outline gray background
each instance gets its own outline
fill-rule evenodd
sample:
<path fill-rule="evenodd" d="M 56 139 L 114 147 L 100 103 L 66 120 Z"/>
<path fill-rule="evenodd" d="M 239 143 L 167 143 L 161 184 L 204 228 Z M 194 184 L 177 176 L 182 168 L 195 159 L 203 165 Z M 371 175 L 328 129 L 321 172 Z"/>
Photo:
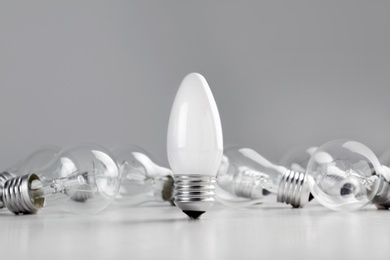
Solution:
<path fill-rule="evenodd" d="M 389 136 L 390 38 L 390 1 L 237 1 L 233 2 L 221 1 L 26 1 L 1 1 L 0 6 L 0 113 L 1 121 L 0 152 L 0 165 L 7 167 L 39 146 L 46 144 L 68 145 L 84 141 L 93 141 L 109 147 L 125 143 L 138 144 L 151 152 L 159 161 L 166 162 L 166 132 L 171 105 L 182 78 L 188 73 L 196 71 L 204 75 L 208 81 L 218 105 L 222 120 L 225 144 L 234 143 L 253 147 L 271 160 L 278 160 L 287 149 L 299 145 L 318 145 L 335 138 L 347 138 L 361 141 L 378 153 L 390 147 Z"/>

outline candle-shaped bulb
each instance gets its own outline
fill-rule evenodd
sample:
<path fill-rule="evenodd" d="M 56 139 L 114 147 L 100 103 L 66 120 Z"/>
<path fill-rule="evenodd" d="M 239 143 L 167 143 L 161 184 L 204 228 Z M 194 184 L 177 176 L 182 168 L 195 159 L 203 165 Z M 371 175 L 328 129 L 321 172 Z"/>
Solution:
<path fill-rule="evenodd" d="M 197 73 L 191 73 L 184 78 L 177 92 L 172 108 L 169 121 L 167 137 L 167 152 L 169 163 L 174 175 L 174 202 L 180 209 L 190 217 L 196 219 L 208 209 L 214 202 L 214 185 L 216 176 L 223 152 L 223 142 L 221 122 L 217 107 L 211 91 L 207 82 L 203 76 Z"/>

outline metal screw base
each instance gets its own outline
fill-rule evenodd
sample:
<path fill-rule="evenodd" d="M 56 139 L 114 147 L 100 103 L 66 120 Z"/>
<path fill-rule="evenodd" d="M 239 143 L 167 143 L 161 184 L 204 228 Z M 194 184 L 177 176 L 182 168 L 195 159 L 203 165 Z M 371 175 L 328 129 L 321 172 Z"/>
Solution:
<path fill-rule="evenodd" d="M 381 179 L 381 185 L 376 195 L 372 201 L 376 206 L 379 209 L 389 209 L 390 207 L 390 183 L 385 180 L 386 179 Z"/>
<path fill-rule="evenodd" d="M 214 204 L 215 188 L 214 183 L 215 185 L 216 178 L 211 176 L 201 175 L 174 175 L 174 203 L 184 212 L 191 217 L 196 218 L 192 213 L 197 212 L 204 212 L 210 208 Z M 187 212 L 192 212 L 190 216 Z"/>
<path fill-rule="evenodd" d="M 5 207 L 15 214 L 29 214 L 36 213 L 39 209 L 43 207 L 45 201 L 44 198 L 32 198 L 32 191 L 31 186 L 32 182 L 36 180 L 40 180 L 38 176 L 34 174 L 30 174 L 19 177 L 13 178 L 6 180 L 3 186 L 0 186 L 0 200 Z"/>
<path fill-rule="evenodd" d="M 16 176 L 12 176 L 14 175 L 8 172 L 4 172 L 0 173 L 0 187 L 3 187 L 4 183 L 9 179 L 13 178 L 14 177 Z M 2 201 L 0 199 L 0 209 L 5 207 L 4 206 L 4 205 Z"/>
<path fill-rule="evenodd" d="M 4 184 L 6 180 L 10 179 L 16 176 L 14 176 L 14 175 L 8 172 L 4 172 L 0 173 L 0 185 Z"/>
<path fill-rule="evenodd" d="M 283 174 L 282 179 L 279 185 L 277 196 L 277 202 L 280 202 L 292 205 L 292 206 L 297 208 L 302 207 L 309 202 L 310 193 L 309 188 L 307 182 L 306 174 L 302 172 L 298 172 L 287 170 Z"/>
<path fill-rule="evenodd" d="M 239 197 L 246 198 L 254 200 L 256 200 L 260 199 L 264 197 L 263 193 L 264 189 L 260 186 L 253 185 L 255 184 L 253 183 L 238 183 L 240 184 L 234 186 L 234 191 L 236 196 Z"/>

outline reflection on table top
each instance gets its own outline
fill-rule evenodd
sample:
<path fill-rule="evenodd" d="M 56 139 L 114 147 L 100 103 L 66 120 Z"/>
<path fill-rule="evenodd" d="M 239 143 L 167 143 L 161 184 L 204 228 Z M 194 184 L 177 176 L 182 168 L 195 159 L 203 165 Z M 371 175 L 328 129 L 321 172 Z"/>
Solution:
<path fill-rule="evenodd" d="M 217 204 L 198 220 L 190 220 L 177 207 L 152 205 L 133 208 L 122 208 L 112 206 L 99 215 L 83 216 L 64 213 L 43 211 L 38 215 L 15 216 L 4 209 L 0 211 L 0 231 L 1 259 L 27 259 L 27 257 L 46 259 L 195 259 L 284 259 L 388 259 L 388 248 L 390 244 L 390 211 L 377 210 L 373 205 L 356 212 L 347 213 L 331 212 L 313 201 L 304 209 L 294 209 L 285 204 L 267 203 L 248 209 L 231 209 Z"/>

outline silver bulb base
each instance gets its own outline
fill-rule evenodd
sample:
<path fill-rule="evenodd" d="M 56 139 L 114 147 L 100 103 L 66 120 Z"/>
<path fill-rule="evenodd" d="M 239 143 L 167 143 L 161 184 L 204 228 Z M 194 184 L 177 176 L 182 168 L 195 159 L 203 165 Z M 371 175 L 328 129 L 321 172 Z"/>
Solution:
<path fill-rule="evenodd" d="M 8 172 L 4 172 L 0 173 L 0 190 L 2 186 L 3 187 L 4 184 L 7 180 L 12 178 L 15 177 L 14 175 Z M 4 206 L 4 205 L 0 199 L 0 209 L 5 207 Z"/>
<path fill-rule="evenodd" d="M 239 183 L 238 185 L 234 185 L 234 192 L 237 197 L 240 197 L 249 199 L 256 200 L 260 199 L 264 197 L 263 192 L 264 194 L 264 189 L 259 185 L 255 185 L 252 183 Z"/>
<path fill-rule="evenodd" d="M 381 179 L 381 184 L 379 188 L 379 190 L 372 201 L 375 204 L 378 209 L 389 209 L 390 207 L 390 183 L 383 179 Z"/>
<path fill-rule="evenodd" d="M 0 185 L 3 185 L 5 182 L 7 180 L 15 177 L 14 175 L 8 172 L 3 172 L 1 173 L 0 174 Z"/>
<path fill-rule="evenodd" d="M 296 208 L 300 208 L 309 202 L 310 195 L 310 191 L 308 186 L 306 174 L 303 172 L 296 172 L 291 170 L 287 170 L 283 173 L 282 177 L 277 194 L 277 202 L 289 204 Z"/>
<path fill-rule="evenodd" d="M 2 186 L 0 186 L 0 200 L 2 204 L 15 214 L 35 214 L 38 210 L 44 206 L 45 199 L 42 197 L 33 198 L 33 192 L 32 183 L 36 180 L 40 181 L 39 177 L 34 174 L 30 174 L 19 177 L 17 177 L 6 180 Z"/>
<path fill-rule="evenodd" d="M 174 201 L 175 205 L 181 209 L 185 213 L 190 217 L 195 219 L 197 218 L 211 207 L 214 203 L 215 190 L 215 186 L 216 178 L 211 176 L 203 175 L 174 175 Z"/>

